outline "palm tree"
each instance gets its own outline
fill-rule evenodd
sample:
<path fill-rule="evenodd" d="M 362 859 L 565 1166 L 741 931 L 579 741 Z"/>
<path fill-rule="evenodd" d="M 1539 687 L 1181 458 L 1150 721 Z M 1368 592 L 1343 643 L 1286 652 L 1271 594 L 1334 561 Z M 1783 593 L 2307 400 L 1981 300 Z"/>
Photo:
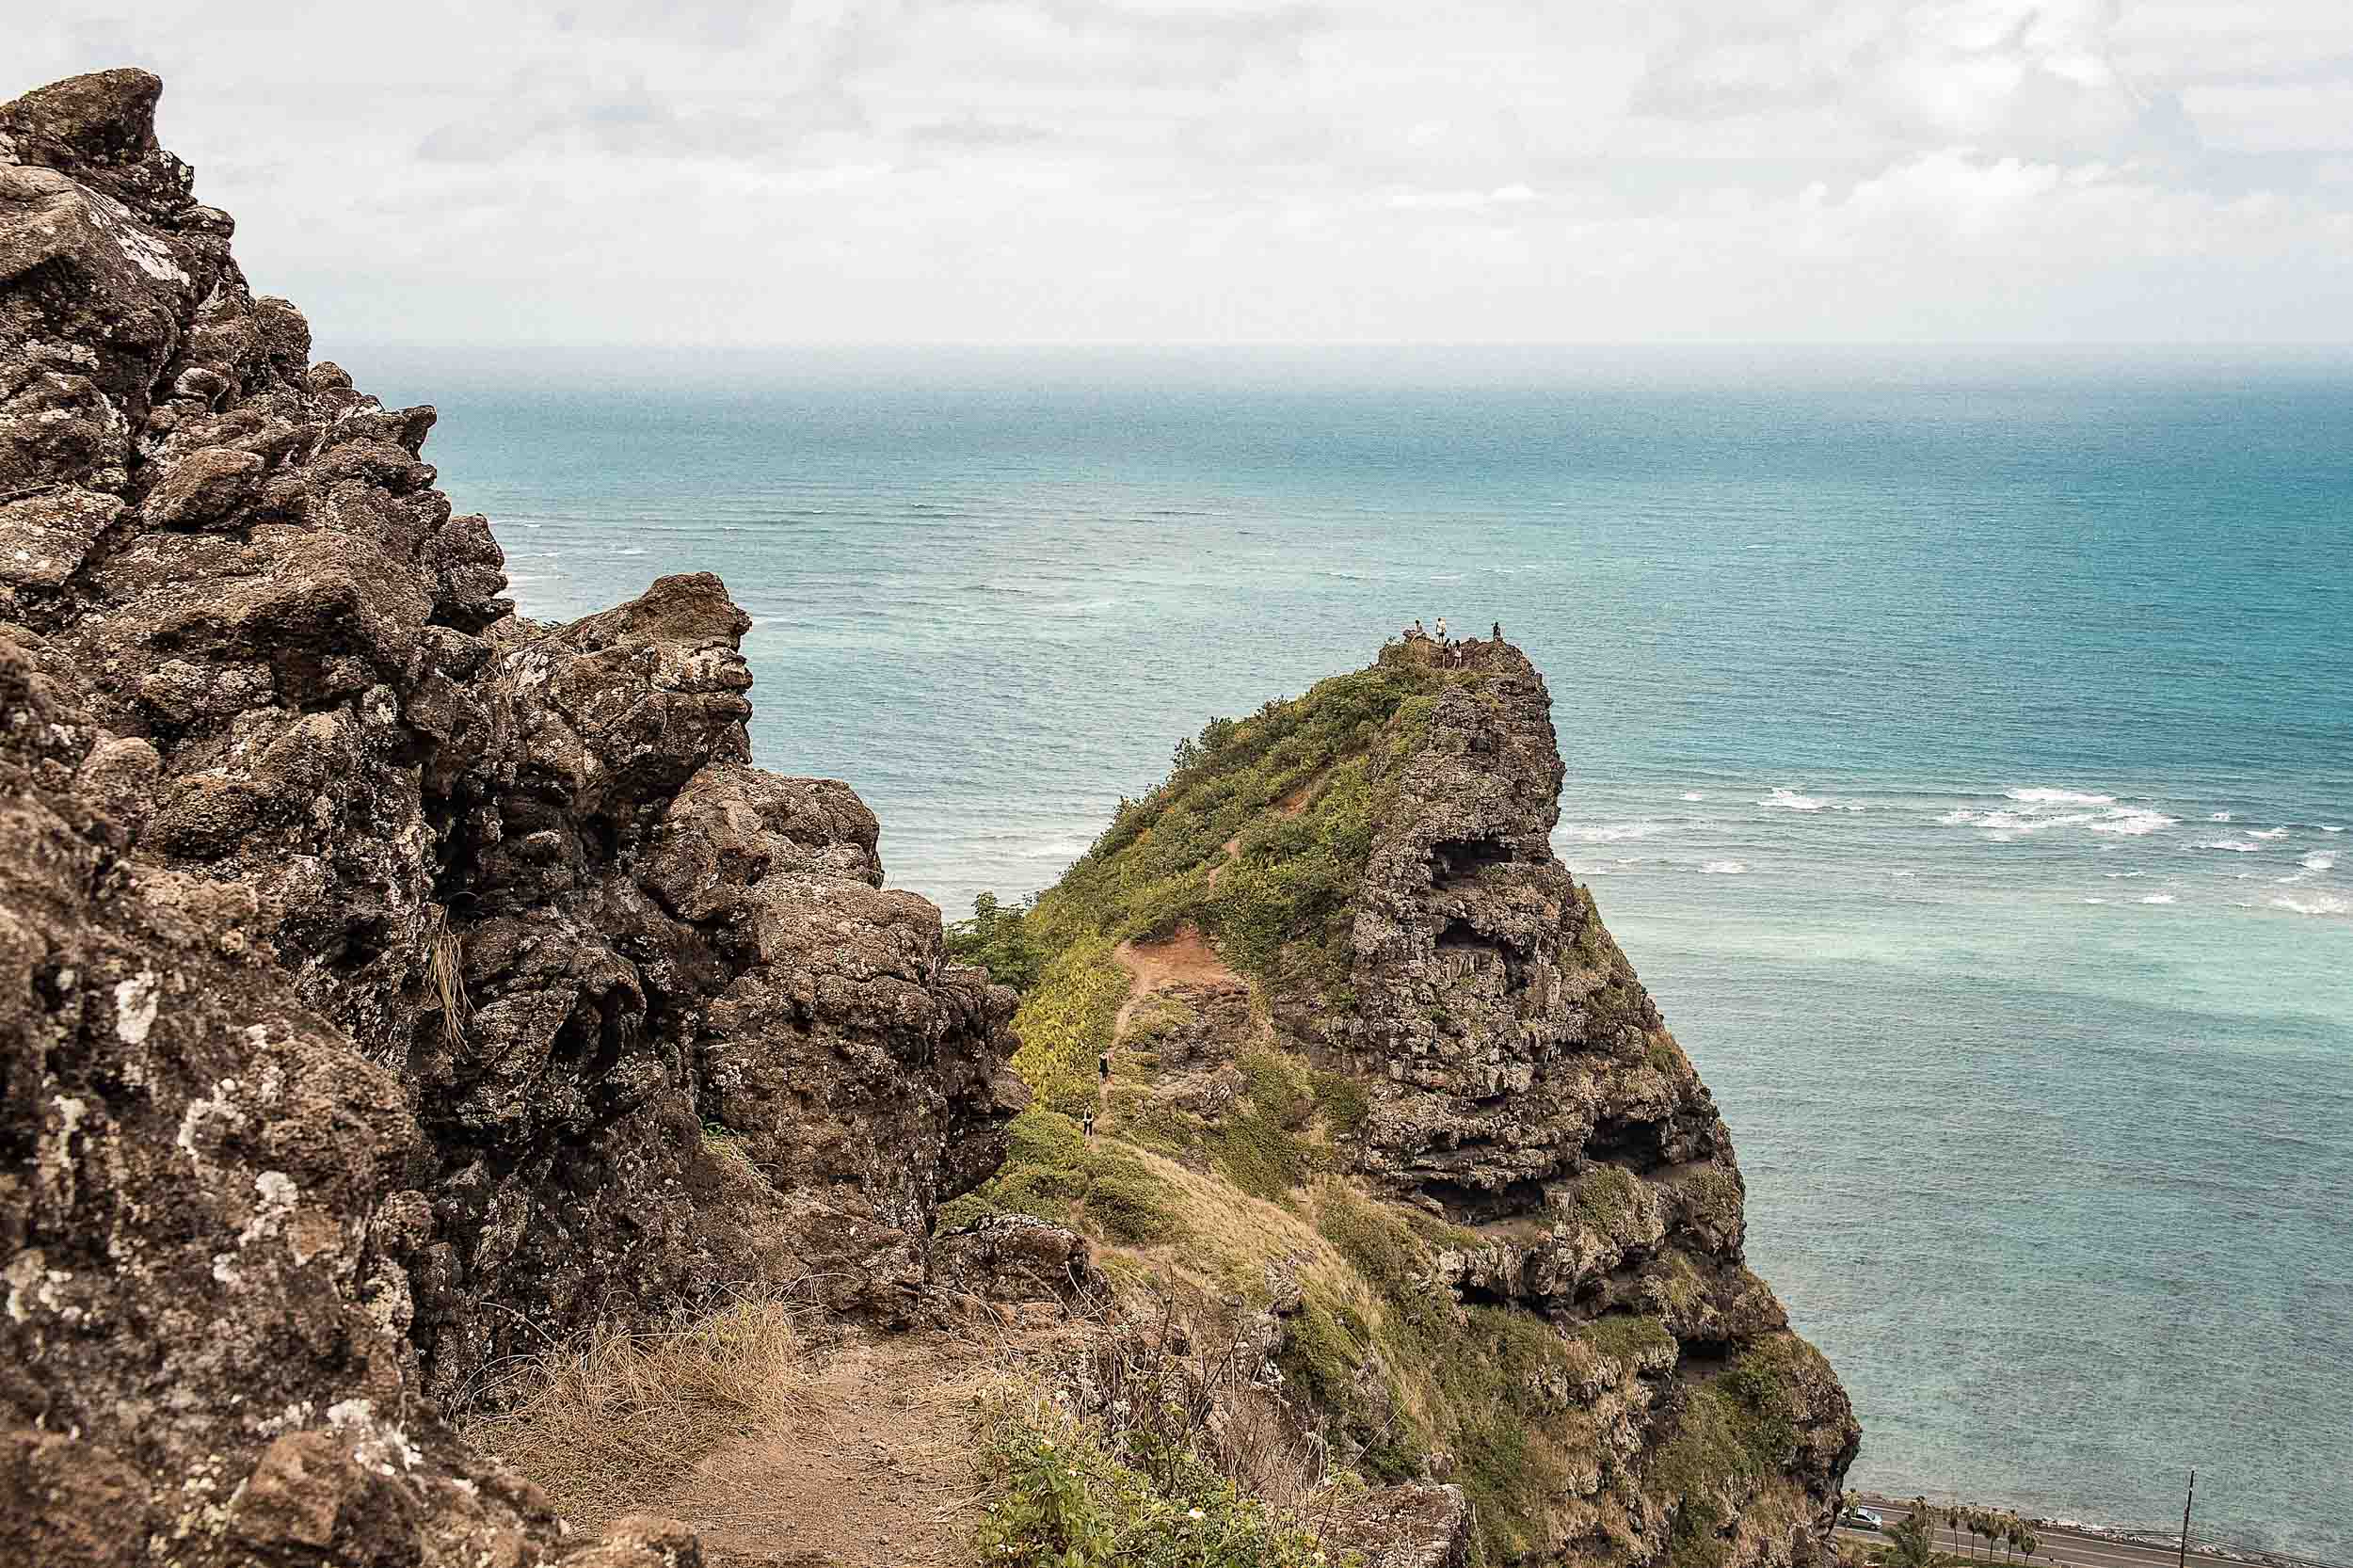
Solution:
<path fill-rule="evenodd" d="M 1903 1519 L 1887 1528 L 1888 1544 L 1879 1550 L 1876 1560 L 1886 1568 L 1934 1568 L 1937 1557 L 1934 1534 L 1934 1515 L 1923 1499 L 1915 1499 L 1913 1511 Z"/>

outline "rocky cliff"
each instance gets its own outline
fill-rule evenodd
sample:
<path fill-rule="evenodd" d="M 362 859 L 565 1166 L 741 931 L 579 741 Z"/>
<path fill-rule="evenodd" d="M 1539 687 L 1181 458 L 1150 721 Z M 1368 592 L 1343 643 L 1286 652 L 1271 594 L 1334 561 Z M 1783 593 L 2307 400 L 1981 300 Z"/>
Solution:
<path fill-rule="evenodd" d="M 308 326 L 288 302 L 252 295 L 230 252 L 231 217 L 194 200 L 190 171 L 154 140 L 155 78 L 120 70 L 61 82 L 0 107 L 0 1069 L 8 1078 L 0 1176 L 0 1535 L 43 1562 L 525 1563 L 556 1548 L 560 1532 L 534 1487 L 463 1451 L 433 1411 L 503 1358 L 593 1323 L 647 1321 L 736 1288 L 772 1288 L 886 1321 L 923 1312 L 936 1208 L 993 1171 L 1023 1088 L 1006 1070 L 1012 994 L 945 960 L 936 910 L 883 886 L 875 820 L 847 788 L 749 768 L 742 616 L 712 576 L 664 578 L 636 601 L 565 627 L 515 616 L 486 520 L 454 514 L 422 453 L 435 411 L 382 408 L 334 364 L 311 362 Z M 692 1538 L 638 1522 L 580 1560 L 676 1562 Z"/>
<path fill-rule="evenodd" d="M 1113 1272 L 1196 1282 L 1255 1310 L 1293 1407 L 1343 1460 L 1379 1478 L 1451 1478 L 1470 1495 L 1489 1561 L 1780 1566 L 1819 1560 L 1859 1432 L 1840 1384 L 1744 1260 L 1743 1181 L 1714 1101 L 1580 888 L 1550 850 L 1564 771 L 1547 689 L 1529 660 L 1499 638 L 1442 660 L 1427 642 L 1390 644 L 1375 665 L 1188 740 L 1167 782 L 1120 815 L 1064 882 L 1029 910 L 963 937 L 985 960 L 1041 972 L 1016 1021 L 1042 1104 L 1016 1124 L 1014 1160 L 968 1200 L 1082 1224 L 1101 1238 Z M 1115 1151 L 1057 1160 L 1049 1124 L 1092 1111 Z M 1090 1080 L 1104 1046 L 1115 1070 L 1098 1094 Z"/>

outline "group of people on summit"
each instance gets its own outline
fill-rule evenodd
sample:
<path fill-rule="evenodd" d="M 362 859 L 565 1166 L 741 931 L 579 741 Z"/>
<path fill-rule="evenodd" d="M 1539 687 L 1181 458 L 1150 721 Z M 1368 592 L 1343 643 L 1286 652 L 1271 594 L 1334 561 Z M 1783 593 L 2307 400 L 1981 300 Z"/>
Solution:
<path fill-rule="evenodd" d="M 1435 620 L 1434 632 L 1426 631 L 1419 617 L 1403 632 L 1405 642 L 1410 646 L 1417 642 L 1433 645 L 1439 663 L 1449 667 L 1460 667 L 1464 663 L 1468 646 L 1476 639 L 1454 640 L 1449 638 L 1446 618 L 1442 616 Z M 1498 620 L 1492 627 L 1493 641 L 1499 646 L 1503 637 Z"/>

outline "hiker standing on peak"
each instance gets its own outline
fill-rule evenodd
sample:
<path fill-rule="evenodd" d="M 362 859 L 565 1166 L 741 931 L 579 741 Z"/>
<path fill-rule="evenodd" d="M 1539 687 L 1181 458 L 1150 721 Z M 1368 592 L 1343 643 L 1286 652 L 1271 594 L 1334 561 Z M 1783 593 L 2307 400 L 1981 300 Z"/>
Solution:
<path fill-rule="evenodd" d="M 1503 641 L 1499 620 L 1494 623 L 1492 631 L 1493 641 L 1498 645 Z"/>
<path fill-rule="evenodd" d="M 1446 644 L 1448 636 L 1446 619 L 1441 615 L 1435 622 L 1435 639 L 1443 648 Z"/>

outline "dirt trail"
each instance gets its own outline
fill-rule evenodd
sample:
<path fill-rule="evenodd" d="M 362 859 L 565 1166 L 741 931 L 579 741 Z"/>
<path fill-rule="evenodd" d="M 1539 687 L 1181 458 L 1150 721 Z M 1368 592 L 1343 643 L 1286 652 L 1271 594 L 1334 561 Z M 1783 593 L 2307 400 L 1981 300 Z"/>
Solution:
<path fill-rule="evenodd" d="M 811 1369 L 800 1416 L 783 1431 L 743 1439 L 710 1454 L 675 1496 L 661 1499 L 654 1511 L 691 1522 L 701 1532 L 706 1561 L 712 1568 L 940 1568 L 966 1560 L 976 1493 L 970 1438 L 971 1389 L 1000 1359 L 995 1347 L 960 1335 L 926 1344 L 911 1339 L 845 1344 Z"/>
<path fill-rule="evenodd" d="M 1171 936 L 1160 942 L 1143 944 L 1131 941 L 1121 944 L 1112 954 L 1133 976 L 1129 994 L 1116 1016 L 1112 1037 L 1114 1048 L 1126 1035 L 1133 1012 L 1149 994 L 1180 984 L 1241 986 L 1246 983 L 1215 954 L 1193 922 L 1182 922 Z"/>

